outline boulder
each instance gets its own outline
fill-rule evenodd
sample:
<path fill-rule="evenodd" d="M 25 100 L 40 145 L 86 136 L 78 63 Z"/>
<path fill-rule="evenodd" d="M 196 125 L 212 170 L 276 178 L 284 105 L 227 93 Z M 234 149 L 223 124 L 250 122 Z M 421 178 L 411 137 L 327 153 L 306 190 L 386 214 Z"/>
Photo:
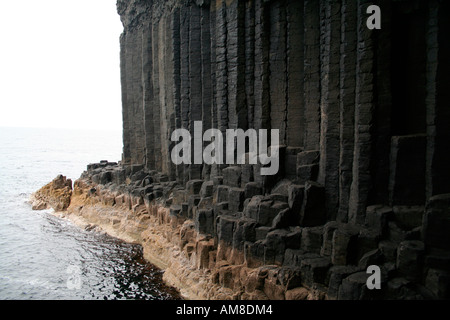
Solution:
<path fill-rule="evenodd" d="M 69 206 L 71 202 L 72 190 L 72 180 L 65 177 L 65 176 L 59 175 L 49 183 L 34 193 L 31 198 L 32 208 L 34 210 L 41 210 L 46 209 L 50 207 L 57 211 L 62 211 L 66 210 Z"/>

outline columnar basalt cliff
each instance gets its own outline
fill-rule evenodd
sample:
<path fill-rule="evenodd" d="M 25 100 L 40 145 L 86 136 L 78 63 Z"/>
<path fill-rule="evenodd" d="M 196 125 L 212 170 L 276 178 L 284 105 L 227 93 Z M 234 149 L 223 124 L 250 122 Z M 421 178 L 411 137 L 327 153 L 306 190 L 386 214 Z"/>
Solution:
<path fill-rule="evenodd" d="M 193 0 L 118 0 L 117 7 L 125 29 L 121 37 L 121 54 L 123 117 L 123 160 L 118 164 L 103 163 L 90 165 L 75 185 L 70 211 L 142 243 L 148 258 L 166 270 L 165 279 L 192 298 L 285 299 L 389 299 L 450 298 L 450 107 L 450 41 L 450 2 L 434 0 L 373 1 L 359 0 Z M 204 129 L 280 129 L 280 170 L 275 176 L 261 176 L 260 165 L 175 165 L 171 159 L 171 133 L 178 128 L 188 129 L 194 136 L 194 121 L 202 121 Z M 382 11 L 382 29 L 370 30 L 367 26 L 367 6 L 377 3 Z M 369 290 L 366 286 L 368 265 L 381 267 L 381 290 Z"/>

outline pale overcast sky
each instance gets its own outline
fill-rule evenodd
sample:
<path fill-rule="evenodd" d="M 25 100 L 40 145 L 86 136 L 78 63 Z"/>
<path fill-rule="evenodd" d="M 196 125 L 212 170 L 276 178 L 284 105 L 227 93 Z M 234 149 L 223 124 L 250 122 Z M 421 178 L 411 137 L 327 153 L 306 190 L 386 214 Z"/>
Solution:
<path fill-rule="evenodd" d="M 0 0 L 0 126 L 76 128 L 88 128 L 106 130 L 122 130 L 121 108 L 119 38 L 123 28 L 116 10 L 116 0 Z"/>

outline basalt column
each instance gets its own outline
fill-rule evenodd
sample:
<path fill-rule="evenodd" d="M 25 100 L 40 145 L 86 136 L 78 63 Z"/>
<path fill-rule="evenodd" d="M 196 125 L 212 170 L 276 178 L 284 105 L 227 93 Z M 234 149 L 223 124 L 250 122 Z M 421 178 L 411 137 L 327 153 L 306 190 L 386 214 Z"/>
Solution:
<path fill-rule="evenodd" d="M 212 80 L 211 76 L 212 68 L 211 53 L 212 49 L 211 38 L 211 14 L 209 8 L 206 6 L 200 11 L 201 17 L 200 25 L 201 29 L 201 70 L 202 100 L 201 104 L 202 112 L 202 116 L 203 132 L 211 128 L 215 128 L 212 123 L 213 111 L 212 107 L 213 101 L 213 97 Z M 211 166 L 204 163 L 202 173 L 202 178 L 209 180 L 211 172 Z"/>
<path fill-rule="evenodd" d="M 188 77 L 190 85 L 189 94 L 189 107 L 188 111 L 189 121 L 189 130 L 192 138 L 196 140 L 202 140 L 202 132 L 194 132 L 194 121 L 202 121 L 202 67 L 201 44 L 201 7 L 193 5 L 195 6 L 190 6 L 189 22 L 189 51 L 188 55 L 189 59 L 189 75 Z M 192 147 L 192 163 L 189 169 L 189 180 L 202 179 L 202 158 L 198 163 Z M 194 135 L 199 133 L 199 136 Z"/>
<path fill-rule="evenodd" d="M 338 209 L 339 193 L 339 181 L 340 125 L 339 92 L 340 58 L 340 49 L 341 5 L 340 1 L 322 1 L 320 9 L 321 13 L 321 71 L 321 100 L 320 102 L 321 114 L 320 160 L 318 181 L 325 186 L 327 214 L 329 220 L 335 220 Z"/>
<path fill-rule="evenodd" d="M 373 117 L 374 103 L 374 34 L 366 25 L 366 11 L 369 1 L 359 0 L 357 3 L 357 36 L 358 48 L 356 60 L 355 115 L 354 147 L 352 180 L 350 194 L 349 217 L 349 221 L 355 223 L 363 223 L 367 204 L 368 195 L 371 190 L 372 184 L 370 169 L 371 164 Z"/>
<path fill-rule="evenodd" d="M 125 43 L 126 37 L 125 33 L 123 33 L 120 38 L 120 44 L 121 50 L 120 57 L 121 79 L 121 83 L 122 93 L 121 97 L 122 101 L 122 127 L 123 143 L 122 162 L 125 164 L 131 164 L 130 135 L 130 121 L 128 114 L 127 100 L 126 81 L 126 71 L 125 73 L 126 65 L 126 41 Z"/>
<path fill-rule="evenodd" d="M 159 70 L 161 65 L 159 59 L 160 55 L 160 51 L 159 47 L 163 44 L 159 37 L 160 21 L 153 21 L 152 26 L 152 58 L 153 64 L 152 75 L 153 89 L 154 91 L 152 107 L 151 111 L 153 116 L 153 120 L 151 124 L 153 136 L 152 134 L 154 149 L 155 165 L 154 169 L 161 172 L 163 167 L 162 164 L 162 152 L 161 145 L 162 141 L 161 139 L 162 135 L 161 128 L 161 115 L 162 107 L 161 103 L 165 103 L 161 99 L 161 89 L 164 93 L 164 87 L 161 87 L 160 77 L 163 77 L 163 70 Z"/>
<path fill-rule="evenodd" d="M 211 51 L 214 51 L 215 61 L 215 73 L 211 75 L 214 77 L 215 84 L 214 96 L 215 100 L 213 118 L 213 123 L 216 123 L 217 127 L 222 133 L 224 135 L 228 126 L 228 70 L 227 47 L 227 9 L 225 1 L 215 1 L 215 12 L 212 11 L 212 16 L 214 16 L 215 27 L 214 31 L 210 31 L 214 34 L 215 49 L 213 46 Z M 215 165 L 215 171 L 220 175 L 220 168 L 223 166 Z"/>
<path fill-rule="evenodd" d="M 320 1 L 306 0 L 304 4 L 304 88 L 305 110 L 304 114 L 305 122 L 305 131 L 304 146 L 305 150 L 319 150 L 320 138 L 320 50 Z"/>
<path fill-rule="evenodd" d="M 154 95 L 152 75 L 153 75 L 153 58 L 152 35 L 152 24 L 148 24 L 143 27 L 142 38 L 142 61 L 143 65 L 142 70 L 143 99 L 145 138 L 145 160 L 146 158 L 145 166 L 155 168 L 155 152 L 153 116 L 153 105 Z"/>
<path fill-rule="evenodd" d="M 448 2 L 430 1 L 429 5 L 430 9 L 427 30 L 427 69 L 426 73 L 427 79 L 427 94 L 426 98 L 427 112 L 426 118 L 427 124 L 427 169 L 426 173 L 427 181 L 427 197 L 434 195 L 450 192 L 450 183 L 449 185 L 450 171 L 447 167 L 450 162 L 450 125 L 450 109 L 448 106 L 450 99 L 450 62 L 448 58 L 450 53 L 450 44 L 445 35 L 450 31 L 450 22 L 448 18 L 450 7 Z"/>
<path fill-rule="evenodd" d="M 269 115 L 270 109 L 269 80 L 270 79 L 269 60 L 269 46 L 268 37 L 269 31 L 267 19 L 268 13 L 267 4 L 262 0 L 255 0 L 255 63 L 255 76 L 254 93 L 255 97 L 254 120 L 254 129 L 270 128 L 269 123 L 270 119 Z"/>
<path fill-rule="evenodd" d="M 340 144 L 339 175 L 339 210 L 337 214 L 337 220 L 341 222 L 347 222 L 348 218 L 348 213 L 350 192 L 350 188 L 352 180 L 353 154 L 354 144 L 354 129 L 355 95 L 356 75 L 357 29 L 356 2 L 352 0 L 343 0 L 341 6 L 341 26 L 340 63 L 340 134 L 339 140 Z"/>
<path fill-rule="evenodd" d="M 270 9 L 270 22 L 269 26 L 270 30 L 269 46 L 270 94 L 270 108 L 271 128 L 279 130 L 280 144 L 286 146 L 287 106 L 287 26 L 286 11 L 287 7 L 285 1 L 271 2 Z"/>
<path fill-rule="evenodd" d="M 171 124 L 176 128 L 182 128 L 181 105 L 181 40 L 180 36 L 181 32 L 180 25 L 181 17 L 179 8 L 175 8 L 171 15 L 171 21 L 170 28 L 172 36 L 168 38 L 172 45 L 172 50 L 171 61 L 173 68 L 173 99 L 174 115 L 174 119 L 171 119 Z M 176 180 L 180 182 L 184 182 L 184 167 L 180 165 L 175 167 L 174 173 L 176 176 Z M 174 143 L 170 144 L 170 150 L 172 150 Z"/>
<path fill-rule="evenodd" d="M 286 27 L 287 31 L 286 48 L 286 66 L 287 88 L 287 106 L 286 119 L 287 123 L 286 132 L 286 145 L 297 148 L 303 148 L 305 131 L 304 100 L 304 93 L 303 89 L 304 85 L 304 41 L 305 37 L 304 30 L 304 7 L 302 1 L 290 0 L 286 2 Z"/>
<path fill-rule="evenodd" d="M 122 71 L 125 78 L 123 98 L 127 100 L 123 103 L 126 107 L 124 111 L 124 138 L 127 143 L 124 152 L 125 162 L 134 163 L 141 163 L 145 162 L 145 146 L 144 148 L 145 141 L 143 103 L 142 78 L 142 34 L 141 30 L 133 29 L 124 34 L 123 38 L 125 50 L 123 65 L 125 66 Z"/>

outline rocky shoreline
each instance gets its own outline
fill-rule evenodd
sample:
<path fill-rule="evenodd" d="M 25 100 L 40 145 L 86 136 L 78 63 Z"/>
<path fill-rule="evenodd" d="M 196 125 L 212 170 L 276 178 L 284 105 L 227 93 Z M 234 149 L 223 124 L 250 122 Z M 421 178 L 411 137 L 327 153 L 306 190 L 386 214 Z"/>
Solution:
<path fill-rule="evenodd" d="M 74 184 L 69 207 L 62 209 L 55 206 L 69 180 L 59 175 L 53 182 L 34 194 L 34 198 L 47 203 L 66 217 L 80 225 L 97 226 L 112 236 L 143 245 L 145 259 L 164 270 L 164 281 L 169 285 L 176 287 L 185 299 L 299 300 L 312 299 L 431 299 L 445 294 L 446 264 L 449 260 L 448 256 L 426 250 L 422 240 L 421 223 L 416 227 L 410 218 L 406 231 L 398 227 L 407 208 L 369 207 L 365 225 L 344 224 L 332 221 L 320 226 L 302 227 L 291 223 L 298 209 L 305 218 L 312 212 L 317 212 L 321 192 L 312 185 L 307 187 L 285 182 L 278 184 L 271 193 L 253 195 L 246 189 L 231 187 L 233 170 L 224 170 L 225 176 L 213 181 L 192 180 L 183 186 L 154 171 L 148 171 L 139 165 L 127 166 L 103 161 L 97 164 L 91 164 Z M 382 290 L 368 290 L 366 283 L 368 276 L 366 269 L 371 264 L 379 265 L 382 273 Z M 448 202 L 448 198 L 442 198 L 429 205 L 429 209 Z M 408 208 L 408 216 L 413 211 L 421 208 Z M 48 198 L 41 196 L 44 191 Z"/>
<path fill-rule="evenodd" d="M 273 299 L 450 299 L 450 173 L 448 91 L 449 83 L 449 47 L 445 41 L 449 29 L 449 3 L 441 1 L 382 1 L 382 29 L 376 30 L 367 27 L 370 1 L 227 0 L 211 1 L 156 1 L 118 0 L 117 9 L 124 27 L 120 42 L 123 131 L 123 150 L 121 164 L 92 164 L 76 185 L 86 202 L 127 212 L 126 217 L 114 218 L 106 224 L 138 234 L 150 257 L 160 259 L 168 280 L 190 289 L 190 283 L 178 279 L 192 279 L 199 298 Z M 279 171 L 273 176 L 262 176 L 260 163 L 233 165 L 234 160 L 174 163 L 172 156 L 177 147 L 171 135 L 180 128 L 193 138 L 201 121 L 203 134 L 213 128 L 224 134 L 228 130 L 279 130 L 279 143 L 271 141 L 271 146 L 279 145 Z M 380 267 L 381 289 L 369 290 L 366 285 L 369 265 Z M 235 145 L 235 138 L 231 136 L 222 143 Z M 174 257 L 161 258 L 173 248 Z"/>
<path fill-rule="evenodd" d="M 197 299 L 450 299 L 450 144 L 448 101 L 450 48 L 448 42 L 450 4 L 444 1 L 382 1 L 382 27 L 378 31 L 367 27 L 370 1 L 227 0 L 209 1 L 117 0 L 117 9 L 124 28 L 120 40 L 120 55 L 123 131 L 123 151 L 120 163 L 101 162 L 89 165 L 72 189 L 58 184 L 36 194 L 35 208 L 51 206 L 65 211 L 69 217 L 97 226 L 119 237 L 142 244 L 147 259 L 164 269 L 166 281 L 180 289 L 186 298 Z M 180 129 L 192 138 L 213 128 L 223 135 L 230 129 L 236 133 L 221 142 L 225 145 L 235 145 L 238 130 L 279 130 L 279 141 L 271 141 L 270 146 L 279 146 L 279 170 L 274 176 L 261 175 L 261 163 L 235 165 L 233 152 L 218 161 L 173 161 L 173 152 L 178 146 L 172 135 Z M 368 266 L 378 266 L 381 289 L 368 289 Z M 194 144 L 194 152 L 183 151 L 183 155 L 199 155 Z M 248 160 L 253 152 L 249 147 L 244 158 Z"/>

